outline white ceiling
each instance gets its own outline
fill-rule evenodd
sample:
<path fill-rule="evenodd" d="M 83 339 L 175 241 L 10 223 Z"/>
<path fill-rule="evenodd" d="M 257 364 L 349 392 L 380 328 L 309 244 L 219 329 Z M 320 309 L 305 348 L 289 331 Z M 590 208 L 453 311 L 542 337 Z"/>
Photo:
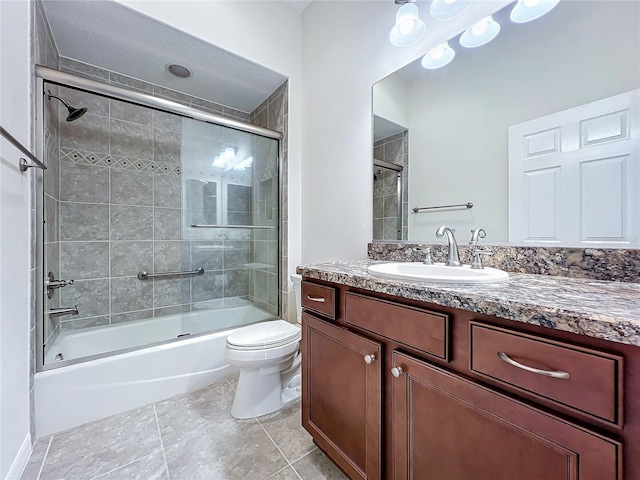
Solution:
<path fill-rule="evenodd" d="M 285 81 L 286 77 L 208 43 L 156 21 L 115 1 L 66 1 L 44 0 L 45 9 L 60 55 L 87 63 L 247 112 L 251 112 Z M 173 63 L 184 65 L 192 71 L 192 77 L 185 79 L 175 77 L 167 71 L 166 66 Z M 294 9 L 306 8 L 308 1 L 288 0 Z"/>
<path fill-rule="evenodd" d="M 311 2 L 313 0 L 283 0 L 284 2 L 285 3 L 293 9 L 301 14 L 307 7 Z"/>

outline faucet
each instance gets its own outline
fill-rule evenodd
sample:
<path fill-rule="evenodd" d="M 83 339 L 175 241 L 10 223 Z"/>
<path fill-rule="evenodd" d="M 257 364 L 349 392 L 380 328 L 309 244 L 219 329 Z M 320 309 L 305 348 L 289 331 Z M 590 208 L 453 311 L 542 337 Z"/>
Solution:
<path fill-rule="evenodd" d="M 460 261 L 458 248 L 456 240 L 454 234 L 455 230 L 453 230 L 446 226 L 442 226 L 437 229 L 435 234 L 437 238 L 441 238 L 445 234 L 447 235 L 448 245 L 448 255 L 446 265 L 449 266 L 462 266 L 462 262 Z"/>
<path fill-rule="evenodd" d="M 78 315 L 79 311 L 78 310 L 78 306 L 76 305 L 77 306 L 66 308 L 68 307 L 57 308 L 53 308 L 49 309 L 48 313 L 50 316 L 63 315 L 70 314 L 74 315 Z"/>

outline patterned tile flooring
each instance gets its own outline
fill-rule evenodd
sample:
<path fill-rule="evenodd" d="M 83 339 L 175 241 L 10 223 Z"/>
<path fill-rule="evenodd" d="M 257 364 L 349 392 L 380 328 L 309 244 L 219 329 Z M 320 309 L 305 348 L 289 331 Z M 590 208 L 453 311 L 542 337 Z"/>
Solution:
<path fill-rule="evenodd" d="M 201 390 L 178 396 L 56 434 L 38 439 L 21 480 L 302 480 L 342 480 L 347 478 L 324 455 L 313 443 L 310 436 L 300 425 L 300 406 L 299 402 L 273 414 L 249 420 L 236 420 L 229 414 L 237 379 L 230 379 Z"/>

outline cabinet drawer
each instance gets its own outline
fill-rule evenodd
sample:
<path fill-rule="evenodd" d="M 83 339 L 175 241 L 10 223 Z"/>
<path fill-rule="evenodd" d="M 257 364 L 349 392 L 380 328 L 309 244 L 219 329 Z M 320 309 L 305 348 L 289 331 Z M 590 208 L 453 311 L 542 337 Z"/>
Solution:
<path fill-rule="evenodd" d="M 302 281 L 302 306 L 307 309 L 318 313 L 331 319 L 336 319 L 336 297 L 335 288 L 316 284 L 306 281 Z"/>
<path fill-rule="evenodd" d="M 345 296 L 345 323 L 407 345 L 434 357 L 449 361 L 450 357 L 450 324 L 449 315 L 401 305 L 394 303 L 368 297 L 358 294 L 347 292 Z"/>
<path fill-rule="evenodd" d="M 470 370 L 516 390 L 524 391 L 535 396 L 617 426 L 622 426 L 622 379 L 623 357 L 567 344 L 475 322 L 470 322 Z"/>

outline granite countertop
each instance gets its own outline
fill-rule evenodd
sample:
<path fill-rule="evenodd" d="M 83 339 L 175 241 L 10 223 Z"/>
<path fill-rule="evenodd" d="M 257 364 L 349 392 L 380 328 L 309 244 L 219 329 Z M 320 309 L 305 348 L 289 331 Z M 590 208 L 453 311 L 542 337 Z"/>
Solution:
<path fill-rule="evenodd" d="M 414 300 L 424 301 L 431 303 L 575 333 L 616 342 L 640 346 L 640 283 L 628 283 L 581 279 L 531 274 L 509 273 L 509 282 L 480 285 L 449 285 L 424 282 L 392 280 L 374 276 L 368 273 L 367 266 L 385 262 L 369 260 L 348 262 L 333 262 L 298 266 L 297 272 L 303 276 Z"/>

